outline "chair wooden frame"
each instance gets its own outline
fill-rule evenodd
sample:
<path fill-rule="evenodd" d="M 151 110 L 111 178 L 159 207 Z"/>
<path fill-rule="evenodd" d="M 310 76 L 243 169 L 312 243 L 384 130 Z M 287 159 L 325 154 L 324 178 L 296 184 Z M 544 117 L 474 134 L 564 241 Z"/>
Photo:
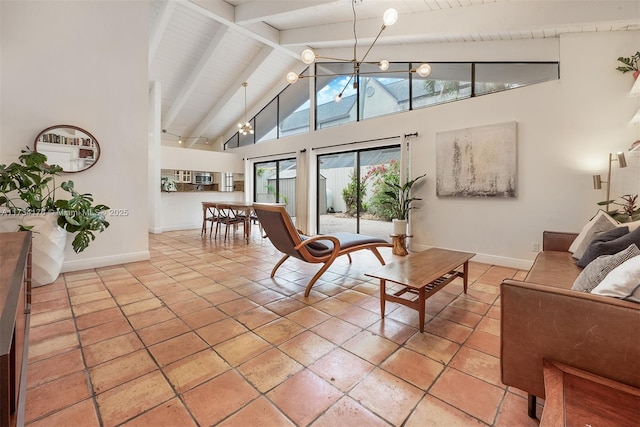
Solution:
<path fill-rule="evenodd" d="M 280 204 L 262 204 L 254 203 L 253 208 L 266 235 L 277 249 L 284 254 L 272 270 L 271 275 L 272 279 L 279 267 L 291 256 L 309 263 L 319 263 L 324 264 L 307 284 L 304 296 L 308 297 L 313 286 L 317 281 L 339 256 L 347 255 L 350 263 L 352 262 L 350 253 L 361 250 L 368 249 L 374 254 L 381 264 L 385 266 L 385 262 L 377 248 L 381 247 L 392 247 L 392 244 L 383 239 L 352 233 L 338 233 L 309 237 L 302 234 L 296 229 L 284 206 Z M 332 243 L 332 248 L 326 245 L 327 240 Z"/>

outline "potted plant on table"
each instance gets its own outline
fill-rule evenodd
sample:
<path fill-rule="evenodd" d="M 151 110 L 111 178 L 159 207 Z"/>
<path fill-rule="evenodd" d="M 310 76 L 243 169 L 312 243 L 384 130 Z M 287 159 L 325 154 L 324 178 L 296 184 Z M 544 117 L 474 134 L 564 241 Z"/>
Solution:
<path fill-rule="evenodd" d="M 393 234 L 398 235 L 406 235 L 407 223 L 410 210 L 417 208 L 412 204 L 416 201 L 422 200 L 421 198 L 411 197 L 410 193 L 414 184 L 427 175 L 423 174 L 401 185 L 393 181 L 386 180 L 384 183 L 387 189 L 384 193 L 387 197 L 385 203 L 390 209 L 392 214 L 393 230 Z"/>
<path fill-rule="evenodd" d="M 95 238 L 94 232 L 103 232 L 109 225 L 103 212 L 110 208 L 102 204 L 94 204 L 93 196 L 87 193 L 83 194 L 76 192 L 73 181 L 65 181 L 57 185 L 54 177 L 63 171 L 59 165 L 47 165 L 47 156 L 28 149 L 22 151 L 18 162 L 0 166 L 0 207 L 4 208 L 3 216 L 17 220 L 9 226 L 4 226 L 4 231 L 33 230 L 33 271 L 32 278 L 35 286 L 48 284 L 55 280 L 60 272 L 64 258 L 67 233 L 74 235 L 72 246 L 76 253 L 83 252 Z M 67 198 L 59 197 L 62 192 L 70 194 Z"/>

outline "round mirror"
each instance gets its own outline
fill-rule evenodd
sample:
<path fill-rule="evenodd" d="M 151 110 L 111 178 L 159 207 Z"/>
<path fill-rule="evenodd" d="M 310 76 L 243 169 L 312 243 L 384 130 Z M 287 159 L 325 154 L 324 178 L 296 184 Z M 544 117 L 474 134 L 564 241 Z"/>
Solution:
<path fill-rule="evenodd" d="M 100 154 L 100 149 L 97 139 L 87 131 L 81 128 L 70 125 L 57 125 L 45 129 L 39 133 L 34 142 L 34 151 L 41 153 L 47 156 L 47 163 L 59 165 L 66 172 L 71 173 L 83 171 L 91 167 L 98 161 Z"/>

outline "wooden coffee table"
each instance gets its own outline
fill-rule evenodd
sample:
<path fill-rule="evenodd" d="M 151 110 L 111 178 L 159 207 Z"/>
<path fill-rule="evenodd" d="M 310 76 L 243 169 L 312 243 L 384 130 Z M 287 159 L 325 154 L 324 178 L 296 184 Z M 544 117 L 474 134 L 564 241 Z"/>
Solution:
<path fill-rule="evenodd" d="M 476 254 L 436 248 L 432 248 L 421 252 L 413 253 L 402 259 L 386 265 L 374 272 L 364 275 L 380 279 L 380 302 L 382 319 L 385 315 L 385 301 L 393 301 L 419 311 L 420 332 L 424 332 L 425 312 L 425 304 L 426 300 L 452 281 L 459 277 L 463 278 L 464 293 L 467 293 L 468 277 L 468 261 Z M 392 294 L 386 294 L 386 281 L 402 285 L 402 289 Z M 457 270 L 462 266 L 463 271 Z"/>

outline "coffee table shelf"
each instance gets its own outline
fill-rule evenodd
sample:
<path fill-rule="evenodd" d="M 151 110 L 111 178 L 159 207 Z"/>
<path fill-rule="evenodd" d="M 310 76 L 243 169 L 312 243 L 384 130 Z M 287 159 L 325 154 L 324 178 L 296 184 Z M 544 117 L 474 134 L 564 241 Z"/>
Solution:
<path fill-rule="evenodd" d="M 468 277 L 468 261 L 476 254 L 436 248 L 432 248 L 421 252 L 413 253 L 402 259 L 386 265 L 372 273 L 365 273 L 366 276 L 378 278 L 380 282 L 380 293 L 381 315 L 384 319 L 386 301 L 395 302 L 419 311 L 420 332 L 424 332 L 425 310 L 425 301 L 459 276 L 463 279 L 464 292 L 467 293 Z M 403 286 L 400 290 L 387 294 L 386 287 L 387 281 Z M 411 299 L 403 298 L 406 293 L 414 295 Z M 457 270 L 462 266 L 462 271 Z"/>

